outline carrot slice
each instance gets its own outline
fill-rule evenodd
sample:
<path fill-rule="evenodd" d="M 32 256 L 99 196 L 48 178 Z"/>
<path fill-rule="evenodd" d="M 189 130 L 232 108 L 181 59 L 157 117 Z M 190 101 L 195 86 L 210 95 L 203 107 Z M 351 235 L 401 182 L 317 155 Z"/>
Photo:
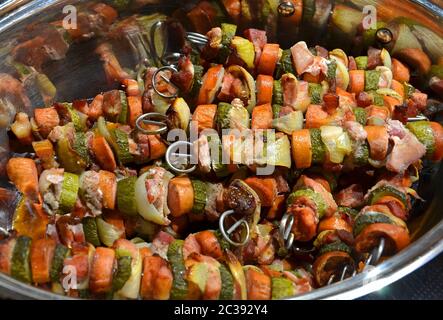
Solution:
<path fill-rule="evenodd" d="M 260 74 L 261 75 L 258 75 L 256 80 L 257 92 L 257 105 L 267 104 L 272 102 L 273 90 L 273 84 L 274 80 L 273 76 Z"/>
<path fill-rule="evenodd" d="M 211 104 L 213 102 L 216 93 L 221 85 L 223 78 L 224 73 L 224 69 L 222 65 L 219 65 L 209 68 L 203 78 L 202 85 L 200 89 L 199 94 L 197 101 L 197 105 Z"/>
<path fill-rule="evenodd" d="M 30 258 L 32 274 L 33 282 L 39 284 L 47 283 L 50 282 L 50 270 L 55 249 L 56 245 L 55 240 L 51 239 L 39 239 L 33 241 L 31 247 Z"/>
<path fill-rule="evenodd" d="M 398 93 L 404 100 L 405 96 L 404 85 L 398 81 L 397 80 L 393 80 L 391 85 L 392 89 Z"/>
<path fill-rule="evenodd" d="M 95 252 L 91 266 L 90 278 L 89 283 L 89 287 L 92 293 L 104 293 L 109 292 L 112 288 L 112 284 L 113 272 L 115 257 L 115 252 L 113 249 L 101 247 L 97 247 Z"/>
<path fill-rule="evenodd" d="M 381 237 L 387 239 L 386 244 L 385 250 L 386 254 L 394 254 L 409 245 L 410 241 L 409 233 L 407 229 L 396 225 L 391 224 L 379 223 L 375 223 L 364 228 L 362 232 L 356 237 L 355 242 L 355 248 L 359 253 L 368 252 L 378 245 L 379 241 Z"/>
<path fill-rule="evenodd" d="M 353 93 L 359 93 L 365 90 L 365 71 L 363 70 L 353 70 L 349 71 L 350 80 L 349 87 L 349 91 Z"/>
<path fill-rule="evenodd" d="M 127 97 L 132 96 L 140 96 L 141 94 L 137 81 L 133 79 L 123 79 L 122 83 L 125 88 L 126 86 L 126 91 Z"/>
<path fill-rule="evenodd" d="M 245 181 L 257 194 L 259 196 L 262 206 L 267 207 L 271 207 L 277 195 L 277 182 L 274 178 L 270 177 L 248 177 Z"/>
<path fill-rule="evenodd" d="M 215 116 L 217 108 L 217 105 L 213 104 L 208 104 L 210 105 L 200 105 L 195 109 L 193 114 L 192 117 L 192 121 L 198 122 L 197 123 L 198 131 L 199 133 L 204 130 L 207 129 L 213 129 L 215 126 L 214 119 L 215 121 Z"/>
<path fill-rule="evenodd" d="M 144 258 L 143 267 L 143 275 L 141 285 L 140 294 L 143 299 L 165 300 L 169 299 L 170 293 L 172 286 L 172 279 L 173 281 L 172 273 L 169 268 L 167 262 L 159 256 L 149 256 Z"/>
<path fill-rule="evenodd" d="M 389 107 L 384 106 L 380 106 L 370 105 L 372 106 L 366 108 L 368 122 L 370 123 L 372 118 L 377 118 L 382 120 L 385 121 L 390 117 L 390 111 Z M 393 103 L 393 101 L 389 101 L 389 103 Z M 388 103 L 387 99 L 385 103 Z M 397 102 L 399 101 L 395 99 Z"/>
<path fill-rule="evenodd" d="M 266 104 L 254 107 L 252 112 L 251 121 L 251 129 L 271 129 L 272 127 L 273 114 L 271 105 L 272 104 L 268 103 Z"/>
<path fill-rule="evenodd" d="M 385 107 L 387 107 L 391 114 L 392 113 L 393 113 L 396 107 L 396 106 L 400 106 L 403 103 L 397 99 L 393 97 L 385 95 L 384 97 L 383 95 L 383 99 Z M 388 116 L 389 118 L 389 115 Z"/>
<path fill-rule="evenodd" d="M 383 126 L 367 126 L 364 128 L 367 133 L 367 138 L 370 148 L 370 155 L 372 159 L 381 161 L 385 159 L 387 155 L 388 149 L 389 139 L 389 135 L 386 128 Z"/>
<path fill-rule="evenodd" d="M 296 165 L 298 169 L 310 168 L 312 163 L 312 147 L 311 142 L 310 133 L 309 129 L 300 129 L 302 130 L 297 130 L 292 133 L 292 155 Z"/>
<path fill-rule="evenodd" d="M 191 212 L 194 202 L 194 192 L 192 184 L 190 179 L 185 176 L 180 177 L 176 177 L 170 180 L 168 188 L 168 206 L 171 211 L 171 216 L 178 217 L 190 212 Z"/>
<path fill-rule="evenodd" d="M 7 174 L 9 178 L 17 188 L 21 192 L 34 202 L 39 202 L 40 197 L 39 192 L 38 175 L 37 168 L 34 161 L 28 158 L 11 158 L 8 162 L 6 168 Z"/>
<path fill-rule="evenodd" d="M 103 101 L 104 97 L 102 94 L 98 94 L 89 105 L 88 118 L 95 121 L 96 120 L 101 116 L 103 115 L 103 110 L 102 105 L 103 107 Z"/>
<path fill-rule="evenodd" d="M 150 156 L 151 159 L 154 160 L 162 158 L 165 155 L 167 148 L 164 142 L 156 135 L 148 135 L 149 144 Z"/>
<path fill-rule="evenodd" d="M 393 78 L 397 81 L 401 82 L 401 83 L 410 81 L 410 72 L 408 67 L 398 60 L 394 58 L 392 60 L 392 66 Z"/>
<path fill-rule="evenodd" d="M 38 158 L 41 160 L 43 168 L 46 169 L 52 168 L 57 166 L 57 164 L 54 157 L 55 155 L 54 149 L 52 144 L 49 140 L 45 139 L 47 140 L 36 141 L 32 142 L 32 145 L 35 152 Z"/>
<path fill-rule="evenodd" d="M 273 220 L 278 219 L 282 217 L 285 206 L 285 203 L 286 199 L 284 195 L 278 195 L 275 199 L 272 205 L 267 213 L 266 218 L 269 220 Z"/>
<path fill-rule="evenodd" d="M 60 120 L 59 115 L 54 107 L 50 107 L 48 108 L 38 108 L 34 109 L 34 119 L 39 129 L 39 133 L 45 138 L 46 138 L 53 128 L 60 124 Z"/>
<path fill-rule="evenodd" d="M 338 215 L 334 215 L 330 217 L 327 217 L 321 220 L 318 226 L 318 233 L 329 230 L 344 230 L 349 232 L 352 233 L 352 228 L 349 224 L 348 222 L 343 219 Z"/>
<path fill-rule="evenodd" d="M 272 76 L 274 73 L 276 65 L 279 59 L 280 52 L 280 48 L 279 44 L 265 44 L 259 62 L 257 69 L 257 72 L 260 74 L 268 75 Z"/>
<path fill-rule="evenodd" d="M 311 73 L 305 72 L 302 77 L 303 81 L 305 81 L 311 83 L 317 83 L 317 84 L 321 83 L 322 80 L 324 80 L 324 75 L 320 73 L 317 75 L 312 75 Z"/>
<path fill-rule="evenodd" d="M 305 117 L 306 122 L 305 124 L 305 128 L 309 129 L 310 128 L 319 128 L 322 126 L 326 125 L 330 122 L 330 118 L 328 113 L 324 110 L 322 106 L 318 105 L 310 105 L 307 109 L 307 111 Z"/>
<path fill-rule="evenodd" d="M 91 148 L 96 160 L 100 167 L 108 171 L 113 171 L 117 168 L 115 157 L 113 153 L 111 148 L 104 137 L 99 135 L 95 135 L 92 141 Z"/>
<path fill-rule="evenodd" d="M 222 249 L 218 240 L 214 233 L 210 231 L 206 230 L 202 231 L 195 234 L 195 238 L 199 244 L 201 248 L 201 254 L 209 256 L 218 259 L 222 257 L 223 255 Z"/>
<path fill-rule="evenodd" d="M 433 161 L 441 161 L 443 158 L 443 128 L 439 123 L 435 122 L 430 122 L 430 125 L 432 129 L 435 142 L 435 151 L 432 158 Z"/>
<path fill-rule="evenodd" d="M 142 97 L 140 96 L 128 96 L 127 98 L 129 114 L 129 122 L 130 126 L 134 128 L 136 123 L 137 118 L 142 114 Z"/>
<path fill-rule="evenodd" d="M 271 278 L 264 273 L 255 270 L 249 267 L 245 273 L 247 288 L 247 295 L 248 299 L 255 300 L 269 300 L 271 297 Z"/>
<path fill-rule="evenodd" d="M 107 209 L 115 209 L 115 203 L 117 187 L 117 179 L 114 173 L 108 171 L 100 170 L 99 173 L 99 188 L 102 193 L 103 199 L 103 207 Z"/>

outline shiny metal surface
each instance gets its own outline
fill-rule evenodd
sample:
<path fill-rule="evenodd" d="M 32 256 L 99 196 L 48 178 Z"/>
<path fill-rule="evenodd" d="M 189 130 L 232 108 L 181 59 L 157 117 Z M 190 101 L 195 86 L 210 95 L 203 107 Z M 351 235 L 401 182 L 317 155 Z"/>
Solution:
<path fill-rule="evenodd" d="M 434 172 L 423 183 L 428 185 L 430 200 L 420 209 L 424 210 L 421 217 L 414 224 L 412 234 L 415 241 L 405 250 L 379 264 L 378 266 L 371 268 L 353 277 L 309 293 L 294 297 L 291 299 L 354 299 L 378 290 L 400 279 L 425 264 L 443 251 L 443 204 L 443 171 L 441 167 L 438 172 Z M 0 18 L 0 35 L 14 27 L 26 22 L 30 18 L 40 14 L 50 12 L 50 8 L 71 2 L 59 0 L 35 0 L 25 4 Z M 70 299 L 22 283 L 0 273 L 0 289 L 3 295 L 10 298 L 25 299 Z M 415 7 L 409 10 L 409 15 L 429 15 L 435 17 L 433 22 L 440 27 L 443 14 L 443 9 L 441 1 L 431 1 L 415 0 L 410 2 L 415 3 Z M 359 7 L 368 4 L 386 3 L 389 1 L 361 0 L 350 0 Z M 392 12 L 398 9 L 392 6 Z M 401 15 L 406 11 L 401 8 Z M 0 9 L 4 7 L 4 2 L 0 7 Z M 0 10 L 0 14 L 7 12 Z"/>

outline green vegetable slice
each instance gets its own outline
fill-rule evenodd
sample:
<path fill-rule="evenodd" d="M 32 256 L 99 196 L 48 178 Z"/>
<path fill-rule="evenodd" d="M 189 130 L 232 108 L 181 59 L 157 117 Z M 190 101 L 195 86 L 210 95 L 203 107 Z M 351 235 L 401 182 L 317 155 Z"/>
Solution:
<path fill-rule="evenodd" d="M 230 249 L 230 244 L 223 236 L 220 230 L 217 230 L 213 232 L 216 237 L 217 238 L 222 250 L 225 251 L 226 249 Z"/>
<path fill-rule="evenodd" d="M 123 256 L 118 258 L 117 263 L 117 269 L 113 277 L 112 286 L 114 292 L 118 291 L 123 288 L 123 287 L 130 277 L 131 275 L 131 269 L 132 257 L 130 256 Z"/>
<path fill-rule="evenodd" d="M 231 274 L 226 266 L 222 264 L 220 264 L 219 269 L 221 278 L 222 286 L 219 298 L 221 300 L 232 300 L 234 295 L 234 286 L 232 274 Z"/>
<path fill-rule="evenodd" d="M 354 223 L 353 230 L 354 235 L 355 237 L 362 232 L 364 228 L 365 228 L 369 225 L 376 223 L 380 223 L 393 224 L 395 223 L 387 216 L 381 213 L 375 212 L 366 212 L 365 214 L 361 215 L 358 216 Z"/>
<path fill-rule="evenodd" d="M 292 55 L 290 49 L 285 49 L 287 50 L 283 50 L 282 55 L 280 61 L 280 65 L 282 69 L 282 75 L 286 73 L 296 74 L 292 61 Z"/>
<path fill-rule="evenodd" d="M 197 96 L 201 87 L 202 83 L 202 79 L 204 74 L 204 69 L 202 66 L 194 64 L 194 75 L 192 87 L 190 92 L 190 96 L 193 97 Z"/>
<path fill-rule="evenodd" d="M 379 86 L 379 82 L 381 74 L 381 72 L 376 70 L 366 70 L 365 73 L 365 91 L 370 91 L 377 90 Z"/>
<path fill-rule="evenodd" d="M 321 130 L 317 128 L 313 129 L 310 129 L 310 134 L 312 150 L 312 162 L 315 164 L 322 164 L 325 160 L 326 148 L 322 140 L 321 135 Z"/>
<path fill-rule="evenodd" d="M 273 89 L 273 97 L 272 104 L 275 105 L 283 105 L 283 91 L 282 87 L 281 80 L 274 80 Z"/>
<path fill-rule="evenodd" d="M 57 158 L 61 165 L 66 171 L 79 174 L 84 171 L 87 166 L 87 164 L 83 158 L 71 147 L 69 140 L 65 137 L 64 137 L 57 141 L 56 149 L 57 153 Z"/>
<path fill-rule="evenodd" d="M 126 124 L 127 123 L 128 115 L 128 104 L 126 95 L 124 91 L 120 90 L 119 91 L 120 96 L 120 100 L 121 106 L 122 106 L 121 111 L 118 117 L 118 122 L 122 124 Z"/>
<path fill-rule="evenodd" d="M 135 198 L 135 185 L 138 177 L 128 177 L 117 182 L 117 205 L 119 210 L 125 214 L 134 216 L 138 214 Z"/>
<path fill-rule="evenodd" d="M 353 159 L 353 163 L 358 166 L 364 166 L 368 164 L 369 156 L 369 147 L 366 141 L 357 145 L 354 150 L 352 155 Z"/>
<path fill-rule="evenodd" d="M 71 211 L 75 204 L 77 199 L 79 187 L 79 179 L 78 175 L 67 172 L 64 172 L 61 195 L 60 196 L 60 212 L 65 214 L 71 212 Z"/>
<path fill-rule="evenodd" d="M 50 271 L 50 278 L 53 283 L 59 283 L 60 281 L 60 275 L 62 271 L 64 263 L 64 259 L 69 255 L 70 250 L 65 246 L 61 244 L 57 244 L 56 248 L 55 249 L 53 258 Z"/>
<path fill-rule="evenodd" d="M 207 135 L 208 143 L 210 148 L 211 156 L 211 160 L 212 168 L 215 173 L 217 177 L 225 177 L 229 175 L 230 174 L 227 168 L 227 164 L 223 164 L 223 151 L 221 142 L 219 137 L 218 134 Z M 212 154 L 212 150 L 218 150 L 218 158 L 217 158 Z"/>
<path fill-rule="evenodd" d="M 316 8 L 315 0 L 303 0 L 303 23 L 311 23 L 313 19 L 315 14 Z"/>
<path fill-rule="evenodd" d="M 133 161 L 133 157 L 132 155 L 129 151 L 129 146 L 128 135 L 123 131 L 117 128 L 110 132 L 111 134 L 112 146 L 117 155 L 117 157 L 120 163 L 124 165 Z"/>
<path fill-rule="evenodd" d="M 86 138 L 86 134 L 83 132 L 76 132 L 73 146 L 73 150 L 83 159 L 86 165 L 90 163 L 90 159 L 89 155 L 87 142 Z"/>
<path fill-rule="evenodd" d="M 200 214 L 204 214 L 204 210 L 206 205 L 207 193 L 207 187 L 205 182 L 198 180 L 194 180 L 194 178 L 191 182 L 193 187 L 194 193 L 194 202 L 192 210 L 193 213 Z"/>
<path fill-rule="evenodd" d="M 435 151 L 435 140 L 434 136 L 433 131 L 428 121 L 419 121 L 415 122 L 408 122 L 407 127 L 417 138 L 426 148 L 426 156 L 431 158 Z"/>
<path fill-rule="evenodd" d="M 323 245 L 319 251 L 319 256 L 326 253 L 336 251 L 340 251 L 345 252 L 349 254 L 351 254 L 351 248 L 347 245 L 341 241 L 336 241 L 334 242 L 329 244 Z"/>
<path fill-rule="evenodd" d="M 355 61 L 357 65 L 358 70 L 365 70 L 367 69 L 368 61 L 368 56 L 360 56 L 355 58 Z"/>
<path fill-rule="evenodd" d="M 31 276 L 30 257 L 30 251 L 32 239 L 26 236 L 19 236 L 14 247 L 11 260 L 11 276 L 16 279 L 23 282 L 27 283 L 31 283 L 31 279 L 32 275 Z"/>
<path fill-rule="evenodd" d="M 167 255 L 169 263 L 170 261 L 173 277 L 173 282 L 170 296 L 172 300 L 182 300 L 187 298 L 188 292 L 188 284 L 185 278 L 186 274 L 186 269 L 184 263 L 183 252 L 183 248 L 184 240 L 175 240 L 169 245 Z"/>
<path fill-rule="evenodd" d="M 290 195 L 287 200 L 288 205 L 292 204 L 297 198 L 303 197 L 307 197 L 309 198 L 316 204 L 317 208 L 317 212 L 320 219 L 322 218 L 326 210 L 327 206 L 325 201 L 322 196 L 318 193 L 311 189 L 306 188 L 304 189 L 300 189 L 290 194 Z"/>
<path fill-rule="evenodd" d="M 216 122 L 220 131 L 224 129 L 229 129 L 231 123 L 229 115 L 232 105 L 228 103 L 220 102 L 217 107 Z"/>
<path fill-rule="evenodd" d="M 330 81 L 334 80 L 336 78 L 337 68 L 337 63 L 333 58 L 328 64 L 327 79 Z"/>
<path fill-rule="evenodd" d="M 357 107 L 353 110 L 357 122 L 364 126 L 366 125 L 367 119 L 367 114 L 364 108 Z"/>
<path fill-rule="evenodd" d="M 63 103 L 63 104 L 66 108 L 71 118 L 71 120 L 74 125 L 76 131 L 85 131 L 86 127 L 86 123 L 87 117 L 75 109 L 73 108 L 72 103 Z"/>
<path fill-rule="evenodd" d="M 83 218 L 82 223 L 86 241 L 96 247 L 100 246 L 101 244 L 98 233 L 98 230 L 96 221 L 94 217 L 85 217 L 87 218 Z"/>
<path fill-rule="evenodd" d="M 359 212 L 355 209 L 348 207 L 339 206 L 337 211 L 340 213 L 344 213 L 351 217 L 351 218 L 355 218 Z"/>
<path fill-rule="evenodd" d="M 374 190 L 369 194 L 368 203 L 371 205 L 377 203 L 377 201 L 381 198 L 385 196 L 391 196 L 396 198 L 402 202 L 406 209 L 408 207 L 408 203 L 406 194 L 392 186 L 388 185 L 385 185 Z"/>
<path fill-rule="evenodd" d="M 281 111 L 282 106 L 278 104 L 274 104 L 272 105 L 273 119 L 278 119 L 280 114 L 280 109 Z"/>
<path fill-rule="evenodd" d="M 322 97 L 323 93 L 322 86 L 319 84 L 313 83 L 309 83 L 308 87 L 309 87 L 308 91 L 311 98 L 311 104 L 317 104 L 317 105 L 322 103 Z"/>
<path fill-rule="evenodd" d="M 289 280 L 285 278 L 276 277 L 272 277 L 271 279 L 272 289 L 272 300 L 276 300 L 281 299 L 292 296 L 296 293 L 295 290 L 293 283 Z"/>

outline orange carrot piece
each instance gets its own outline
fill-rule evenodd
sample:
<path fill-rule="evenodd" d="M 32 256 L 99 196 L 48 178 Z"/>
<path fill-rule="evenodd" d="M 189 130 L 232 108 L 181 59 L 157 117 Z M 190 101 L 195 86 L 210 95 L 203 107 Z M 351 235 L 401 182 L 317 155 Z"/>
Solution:
<path fill-rule="evenodd" d="M 310 128 L 319 128 L 322 126 L 327 125 L 330 121 L 329 114 L 325 111 L 324 111 L 322 106 L 318 105 L 310 105 L 307 109 L 307 111 L 305 117 L 306 122 L 305 124 L 305 128 L 309 129 Z"/>
<path fill-rule="evenodd" d="M 268 75 L 272 76 L 274 73 L 276 65 L 279 59 L 280 52 L 280 48 L 279 44 L 265 44 L 259 62 L 257 69 L 257 72 L 260 74 Z"/>
<path fill-rule="evenodd" d="M 17 188 L 21 192 L 27 196 L 31 201 L 35 202 L 39 202 L 40 198 L 39 189 L 37 168 L 33 160 L 28 158 L 12 158 L 8 161 L 6 169 L 9 178 Z"/>
<path fill-rule="evenodd" d="M 214 129 L 215 125 L 214 121 L 217 108 L 217 105 L 213 104 L 209 104 L 211 105 L 200 105 L 195 109 L 193 114 L 192 117 L 192 121 L 198 122 L 197 123 L 198 131 L 199 133 L 204 130 L 207 129 Z"/>
<path fill-rule="evenodd" d="M 137 81 L 133 79 L 123 79 L 122 84 L 126 89 L 126 93 L 128 97 L 131 96 L 140 96 L 141 94 Z"/>
<path fill-rule="evenodd" d="M 367 140 L 369 144 L 370 148 L 370 155 L 372 159 L 381 161 L 385 159 L 387 155 L 388 149 L 389 139 L 389 135 L 386 128 L 383 126 L 367 126 L 364 128 L 367 133 Z"/>
<path fill-rule="evenodd" d="M 270 103 L 272 102 L 273 90 L 273 84 L 274 80 L 273 76 L 260 74 L 261 75 L 258 75 L 256 80 L 257 92 L 257 105 L 261 105 L 265 104 Z"/>
<path fill-rule="evenodd" d="M 39 239 L 33 241 L 31 246 L 30 257 L 33 283 L 42 284 L 50 282 L 50 270 L 55 249 L 56 245 L 55 240 L 51 239 Z"/>
<path fill-rule="evenodd" d="M 113 153 L 111 148 L 104 137 L 99 135 L 95 135 L 92 141 L 92 151 L 96 160 L 100 167 L 108 171 L 113 171 L 117 168 L 115 157 Z"/>
<path fill-rule="evenodd" d="M 114 267 L 115 256 L 115 252 L 113 249 L 101 247 L 97 247 L 95 252 L 91 266 L 90 276 L 89 283 L 89 288 L 91 292 L 96 294 L 109 292 L 112 288 L 113 271 Z"/>
<path fill-rule="evenodd" d="M 302 130 L 297 130 L 292 133 L 292 155 L 296 165 L 298 169 L 310 168 L 312 163 L 312 147 L 311 142 L 310 133 L 309 129 L 300 129 Z"/>
<path fill-rule="evenodd" d="M 408 67 L 398 60 L 394 58 L 392 60 L 392 66 L 393 78 L 397 81 L 401 83 L 410 81 L 410 72 Z"/>
<path fill-rule="evenodd" d="M 434 161 L 441 161 L 443 158 L 443 127 L 437 122 L 430 122 L 431 130 L 432 128 L 435 144 L 435 151 L 432 157 L 433 162 Z"/>
<path fill-rule="evenodd" d="M 272 127 L 273 114 L 271 105 L 272 104 L 268 103 L 266 104 L 257 106 L 253 108 L 251 122 L 251 129 L 271 129 Z"/>
<path fill-rule="evenodd" d="M 55 161 L 55 154 L 54 150 L 53 145 L 50 141 L 46 139 L 47 140 L 36 141 L 32 142 L 32 145 L 35 152 L 38 158 L 41 160 L 43 168 L 47 169 L 59 166 L 58 165 Z"/>
<path fill-rule="evenodd" d="M 204 230 L 206 231 L 202 231 L 195 234 L 195 238 L 199 244 L 201 248 L 201 254 L 209 256 L 215 258 L 213 259 L 218 259 L 222 257 L 223 255 L 222 249 L 218 240 L 218 239 L 212 231 Z"/>
<path fill-rule="evenodd" d="M 283 215 L 283 211 L 285 206 L 285 203 L 286 199 L 284 195 L 278 195 L 274 201 L 267 214 L 266 218 L 269 220 L 273 220 L 278 219 Z"/>
<path fill-rule="evenodd" d="M 245 273 L 246 278 L 247 290 L 247 295 L 248 299 L 253 300 L 269 300 L 271 297 L 271 278 L 267 275 L 251 268 L 249 268 Z"/>
<path fill-rule="evenodd" d="M 114 209 L 115 205 L 117 186 L 117 179 L 115 174 L 111 172 L 103 170 L 99 170 L 99 189 L 101 190 L 103 198 L 103 207 L 107 209 Z"/>
<path fill-rule="evenodd" d="M 46 138 L 53 128 L 60 124 L 60 120 L 59 115 L 54 107 L 49 107 L 51 108 L 36 108 L 34 111 L 34 119 L 39 129 L 38 129 L 40 134 L 45 138 Z"/>
<path fill-rule="evenodd" d="M 128 96 L 127 98 L 129 114 L 129 123 L 132 128 L 134 128 L 136 123 L 137 118 L 142 114 L 142 97 L 140 96 Z"/>
<path fill-rule="evenodd" d="M 353 93 L 359 93 L 365 90 L 365 71 L 363 70 L 353 70 L 349 71 L 350 80 L 349 87 L 349 91 Z"/>
<path fill-rule="evenodd" d="M 223 65 L 218 65 L 208 69 L 208 70 L 204 76 L 202 85 L 200 89 L 197 101 L 197 105 L 211 104 L 215 96 L 217 89 L 217 85 L 220 84 L 222 79 L 220 79 L 223 68 Z"/>
<path fill-rule="evenodd" d="M 267 207 L 271 207 L 277 195 L 277 183 L 275 179 L 271 177 L 248 177 L 245 181 L 246 185 L 247 184 L 256 192 L 260 199 L 262 206 Z"/>
<path fill-rule="evenodd" d="M 93 120 L 94 121 L 98 119 L 99 117 L 103 115 L 103 110 L 102 105 L 103 107 L 103 102 L 104 96 L 101 94 L 100 94 L 96 96 L 95 97 L 91 103 L 90 102 L 88 114 L 89 119 Z"/>
<path fill-rule="evenodd" d="M 159 159 L 163 157 L 165 155 L 167 148 L 164 142 L 158 136 L 154 135 L 149 135 L 148 138 L 149 139 L 150 157 L 153 160 Z"/>
<path fill-rule="evenodd" d="M 171 211 L 171 216 L 178 217 L 191 212 L 194 202 L 194 192 L 192 184 L 190 179 L 184 175 L 180 177 L 176 177 L 170 180 L 168 190 L 168 206 Z"/>
<path fill-rule="evenodd" d="M 404 100 L 405 96 L 404 85 L 398 81 L 397 80 L 393 80 L 392 83 L 391 88 L 399 94 Z"/>

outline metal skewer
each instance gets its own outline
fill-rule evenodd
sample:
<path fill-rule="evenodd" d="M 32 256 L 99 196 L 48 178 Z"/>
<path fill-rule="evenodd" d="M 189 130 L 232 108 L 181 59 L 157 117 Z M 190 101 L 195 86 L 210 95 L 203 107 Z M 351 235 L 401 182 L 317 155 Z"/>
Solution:
<path fill-rule="evenodd" d="M 226 211 L 220 216 L 219 221 L 219 228 L 223 236 L 231 245 L 236 246 L 243 246 L 248 243 L 248 242 L 250 238 L 250 231 L 249 226 L 246 220 L 243 218 L 237 221 L 226 231 L 225 228 L 225 223 L 224 223 L 226 218 L 234 214 L 234 210 L 230 210 Z M 241 242 L 237 242 L 231 239 L 231 234 L 235 231 L 239 229 L 242 225 L 244 226 L 246 234 L 244 238 Z"/>

